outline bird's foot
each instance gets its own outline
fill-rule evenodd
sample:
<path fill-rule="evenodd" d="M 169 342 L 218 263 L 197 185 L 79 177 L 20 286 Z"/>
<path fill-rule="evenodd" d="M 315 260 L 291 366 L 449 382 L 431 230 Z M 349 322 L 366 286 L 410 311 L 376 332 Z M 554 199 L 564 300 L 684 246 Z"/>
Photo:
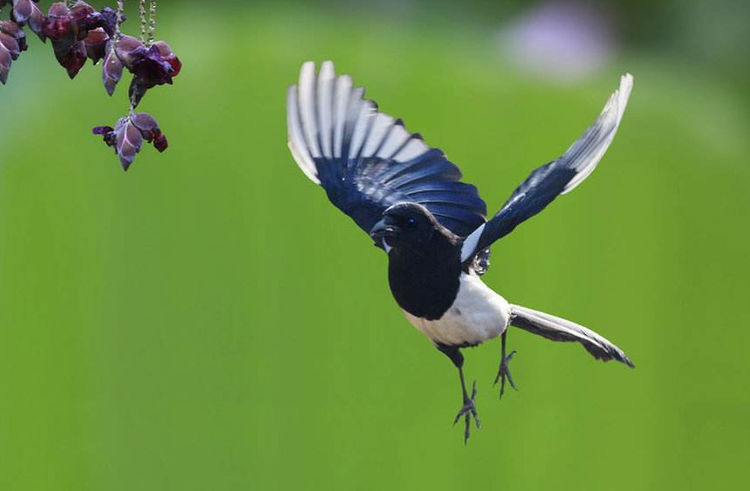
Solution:
<path fill-rule="evenodd" d="M 505 391 L 506 379 L 514 390 L 518 390 L 515 385 L 509 370 L 508 366 L 513 357 L 516 352 L 517 351 L 513 350 L 506 356 L 502 357 L 497 375 L 493 385 L 497 385 L 498 381 L 500 381 L 501 385 L 499 393 L 499 396 L 501 399 Z"/>
<path fill-rule="evenodd" d="M 471 398 L 465 392 L 464 397 L 464 404 L 463 406 L 454 419 L 454 425 L 464 416 L 465 423 L 464 442 L 467 443 L 470 435 L 470 428 L 471 418 L 473 417 L 477 429 L 481 428 L 481 424 L 477 412 L 474 400 L 477 392 L 476 389 L 476 381 L 474 381 L 472 391 Z"/>

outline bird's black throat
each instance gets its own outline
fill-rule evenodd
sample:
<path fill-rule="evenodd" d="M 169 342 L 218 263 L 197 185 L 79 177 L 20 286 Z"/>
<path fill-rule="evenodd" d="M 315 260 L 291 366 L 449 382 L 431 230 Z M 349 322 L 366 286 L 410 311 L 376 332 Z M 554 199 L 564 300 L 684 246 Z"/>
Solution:
<path fill-rule="evenodd" d="M 453 304 L 459 289 L 459 281 L 462 268 L 460 261 L 460 249 L 452 238 L 436 233 L 430 243 L 418 250 L 407 248 L 395 248 L 389 252 L 389 284 L 393 295 L 400 307 L 412 315 L 429 320 L 439 319 Z"/>

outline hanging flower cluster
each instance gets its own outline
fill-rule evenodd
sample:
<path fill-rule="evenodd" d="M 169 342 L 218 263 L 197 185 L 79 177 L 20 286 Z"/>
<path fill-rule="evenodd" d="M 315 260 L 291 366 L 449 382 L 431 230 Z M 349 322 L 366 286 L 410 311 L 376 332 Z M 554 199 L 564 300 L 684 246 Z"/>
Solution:
<path fill-rule="evenodd" d="M 167 149 L 167 141 L 154 118 L 147 113 L 133 113 L 148 90 L 158 85 L 170 84 L 181 68 L 181 63 L 165 41 L 153 41 L 156 24 L 156 0 L 149 0 L 148 15 L 145 0 L 138 0 L 141 26 L 140 39 L 122 34 L 119 29 L 124 20 L 124 0 L 117 0 L 117 10 L 107 7 L 97 10 L 84 1 L 52 3 L 46 15 L 41 11 L 37 0 L 0 0 L 0 9 L 11 4 L 10 20 L 0 21 L 0 82 L 6 83 L 11 65 L 27 48 L 26 35 L 23 28 L 27 27 L 44 42 L 49 39 L 58 63 L 65 68 L 71 80 L 75 77 L 89 58 L 94 65 L 102 61 L 102 82 L 107 93 L 111 96 L 122 77 L 124 69 L 132 74 L 128 95 L 130 103 L 129 115 L 119 119 L 114 128 L 107 126 L 99 126 L 93 129 L 94 134 L 103 135 L 105 143 L 114 148 L 124 170 L 128 169 L 141 147 L 143 140 L 152 143 L 159 152 Z"/>
<path fill-rule="evenodd" d="M 149 113 L 136 113 L 119 119 L 114 129 L 109 126 L 100 126 L 93 128 L 93 134 L 102 135 L 105 143 L 114 148 L 120 159 L 124 170 L 128 169 L 141 147 L 144 139 L 151 144 L 160 152 L 164 151 L 167 147 L 167 141 L 154 118 Z"/>

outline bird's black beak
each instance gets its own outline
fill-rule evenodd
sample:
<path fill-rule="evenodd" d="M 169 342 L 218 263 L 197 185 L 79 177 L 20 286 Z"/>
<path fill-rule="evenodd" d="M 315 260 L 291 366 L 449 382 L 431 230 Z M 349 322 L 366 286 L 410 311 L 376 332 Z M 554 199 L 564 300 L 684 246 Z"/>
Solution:
<path fill-rule="evenodd" d="M 383 239 L 386 239 L 394 236 L 398 231 L 398 227 L 394 223 L 390 216 L 385 216 L 378 222 L 374 225 L 370 232 L 370 236 L 375 242 L 379 242 Z"/>

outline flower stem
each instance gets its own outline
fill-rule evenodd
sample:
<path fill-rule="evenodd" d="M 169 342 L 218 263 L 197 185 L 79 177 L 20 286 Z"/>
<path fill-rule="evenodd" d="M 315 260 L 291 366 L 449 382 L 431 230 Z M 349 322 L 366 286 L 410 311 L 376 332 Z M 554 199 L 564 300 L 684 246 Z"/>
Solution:
<path fill-rule="evenodd" d="M 140 29 L 140 38 L 142 43 L 147 45 L 147 39 L 146 35 L 147 29 L 146 3 L 146 0 L 139 0 L 139 7 Z"/>
<path fill-rule="evenodd" d="M 149 11 L 149 24 L 148 45 L 153 44 L 154 40 L 154 34 L 156 26 L 156 16 L 157 0 L 150 0 Z"/>
<path fill-rule="evenodd" d="M 123 21 L 124 13 L 124 0 L 117 0 L 117 10 L 116 14 L 117 16 L 115 30 L 115 45 L 122 35 L 120 30 L 120 26 Z"/>

